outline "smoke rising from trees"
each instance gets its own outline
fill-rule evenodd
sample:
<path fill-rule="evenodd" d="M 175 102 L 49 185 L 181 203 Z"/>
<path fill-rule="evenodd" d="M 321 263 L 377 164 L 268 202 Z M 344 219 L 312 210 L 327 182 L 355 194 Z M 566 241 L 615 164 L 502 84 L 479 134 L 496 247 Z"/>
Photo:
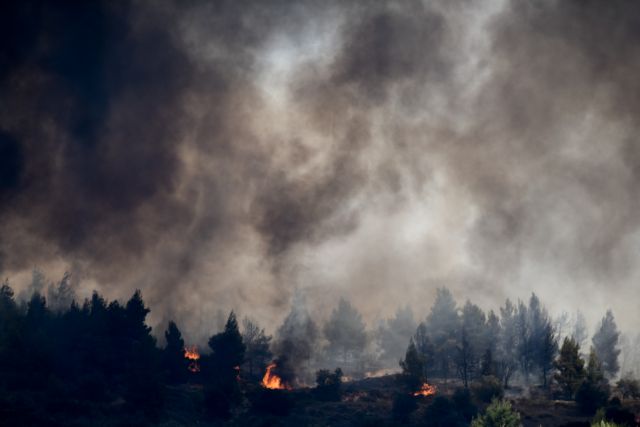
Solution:
<path fill-rule="evenodd" d="M 34 266 L 55 279 L 70 271 L 71 282 L 59 288 L 62 302 L 71 288 L 82 299 L 96 289 L 110 298 L 127 298 L 136 287 L 142 289 L 152 310 L 150 324 L 161 326 L 176 318 L 190 341 L 206 342 L 217 310 L 234 307 L 240 315 L 249 314 L 276 335 L 296 291 L 307 295 L 305 310 L 325 318 L 341 296 L 351 301 L 368 323 L 392 316 L 397 307 L 410 303 L 415 313 L 431 307 L 435 288 L 446 285 L 459 300 L 468 297 L 484 309 L 498 309 L 496 300 L 525 298 L 533 291 L 549 304 L 549 312 L 574 311 L 577 293 L 588 325 L 596 325 L 605 299 L 615 311 L 622 330 L 639 322 L 634 300 L 627 297 L 640 279 L 637 257 L 640 83 L 638 79 L 640 6 L 626 1 L 465 2 L 273 1 L 71 3 L 7 2 L 0 7 L 0 270 L 18 290 L 28 288 Z M 446 331 L 431 344 L 447 346 Z"/>

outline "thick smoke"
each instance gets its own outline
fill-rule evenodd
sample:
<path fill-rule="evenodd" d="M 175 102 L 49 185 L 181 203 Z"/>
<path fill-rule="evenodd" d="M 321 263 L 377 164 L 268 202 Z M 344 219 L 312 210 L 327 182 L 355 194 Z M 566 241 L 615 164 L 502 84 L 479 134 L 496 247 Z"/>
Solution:
<path fill-rule="evenodd" d="M 304 290 L 312 314 L 322 319 L 340 297 L 348 297 L 368 320 L 391 315 L 399 304 L 412 303 L 415 313 L 427 313 L 437 286 L 448 285 L 459 299 L 469 297 L 491 309 L 508 297 L 527 297 L 532 289 L 555 311 L 573 308 L 577 294 L 592 325 L 610 303 L 623 328 L 637 321 L 629 296 L 637 279 L 639 151 L 638 147 L 640 11 L 635 1 L 558 1 L 522 2 L 412 1 L 273 1 L 159 2 L 5 2 L 0 11 L 0 270 L 17 287 L 27 287 L 34 266 L 56 280 L 70 270 L 82 296 L 95 288 L 113 298 L 128 297 L 138 287 L 152 307 L 153 324 L 176 318 L 189 339 L 202 341 L 212 332 L 216 311 L 234 308 L 274 327 L 283 319 L 295 290 Z"/>

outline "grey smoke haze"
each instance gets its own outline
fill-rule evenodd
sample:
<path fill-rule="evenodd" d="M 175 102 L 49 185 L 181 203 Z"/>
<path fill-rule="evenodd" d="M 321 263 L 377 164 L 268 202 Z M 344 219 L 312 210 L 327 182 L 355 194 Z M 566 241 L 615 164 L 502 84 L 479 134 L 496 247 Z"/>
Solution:
<path fill-rule="evenodd" d="M 236 309 L 261 321 L 273 331 L 285 315 L 295 292 L 303 292 L 312 312 L 324 317 L 341 296 L 349 298 L 368 320 L 389 315 L 408 302 L 420 318 L 427 312 L 438 286 L 448 286 L 461 303 L 467 296 L 487 309 L 535 291 L 552 312 L 582 310 L 592 325 L 611 306 L 623 330 L 636 324 L 639 280 L 640 88 L 640 3 L 632 1 L 322 1 L 222 1 L 45 3 L 21 2 L 1 6 L 0 101 L 0 271 L 17 289 L 28 284 L 35 265 L 57 281 L 68 269 L 85 294 L 95 288 L 110 298 L 125 298 L 139 287 L 152 310 L 152 325 L 175 317 L 188 338 L 198 340 L 211 333 L 218 310 Z"/>

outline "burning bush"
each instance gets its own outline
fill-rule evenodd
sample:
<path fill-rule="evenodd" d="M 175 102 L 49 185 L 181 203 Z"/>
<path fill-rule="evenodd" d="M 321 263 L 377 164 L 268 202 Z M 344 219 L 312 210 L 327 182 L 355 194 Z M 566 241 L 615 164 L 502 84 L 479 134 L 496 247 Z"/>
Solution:
<path fill-rule="evenodd" d="M 291 389 L 290 385 L 284 382 L 284 381 L 280 376 L 276 374 L 277 367 L 277 363 L 272 363 L 267 366 L 266 371 L 263 378 L 261 383 L 264 388 L 277 390 L 280 389 Z"/>
<path fill-rule="evenodd" d="M 425 382 L 421 386 L 418 390 L 412 393 L 412 395 L 417 397 L 419 396 L 426 397 L 434 395 L 437 391 L 437 388 Z"/>
<path fill-rule="evenodd" d="M 288 363 L 288 360 L 286 356 L 281 356 L 267 366 L 265 373 L 262 379 L 261 385 L 268 389 L 284 389 L 288 390 L 293 389 L 291 385 L 294 378 L 294 374 Z"/>
<path fill-rule="evenodd" d="M 191 347 L 184 347 L 184 358 L 189 361 L 187 368 L 190 372 L 195 373 L 200 372 L 200 368 L 199 363 L 200 355 L 195 345 Z"/>

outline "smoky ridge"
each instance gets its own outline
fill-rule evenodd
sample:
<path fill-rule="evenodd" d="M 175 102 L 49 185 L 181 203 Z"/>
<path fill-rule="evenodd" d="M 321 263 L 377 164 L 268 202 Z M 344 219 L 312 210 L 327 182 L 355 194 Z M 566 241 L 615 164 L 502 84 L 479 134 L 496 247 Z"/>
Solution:
<path fill-rule="evenodd" d="M 510 1 L 254 0 L 89 2 L 25 0 L 0 4 L 0 277 L 12 290 L 5 295 L 13 332 L 42 323 L 56 329 L 72 316 L 92 316 L 92 308 L 136 329 L 126 345 L 139 341 L 150 354 L 173 347 L 175 382 L 185 385 L 184 346 L 197 350 L 188 360 L 201 376 L 212 375 L 213 347 L 238 349 L 250 341 L 254 352 L 270 355 L 255 366 L 222 360 L 230 387 L 238 371 L 260 388 L 269 365 L 270 383 L 286 393 L 319 381 L 327 387 L 315 398 L 332 400 L 336 383 L 405 374 L 398 360 L 428 360 L 434 339 L 427 320 L 445 288 L 450 292 L 449 322 L 442 322 L 439 336 L 449 336 L 452 347 L 424 366 L 425 378 L 434 373 L 438 382 L 406 385 L 426 404 L 439 395 L 453 397 L 454 390 L 438 383 L 449 378 L 471 389 L 482 382 L 482 355 L 473 354 L 473 366 L 461 367 L 455 360 L 471 341 L 462 338 L 465 312 L 485 329 L 465 333 L 485 336 L 511 301 L 515 317 L 558 345 L 545 347 L 558 359 L 566 336 L 581 346 L 564 349 L 588 366 L 593 339 L 610 309 L 609 334 L 595 341 L 615 350 L 619 371 L 605 376 L 609 385 L 638 372 L 637 301 L 639 226 L 638 215 L 640 82 L 639 6 L 630 1 L 545 0 L 533 3 Z M 506 382 L 521 389 L 513 397 L 535 396 L 539 389 L 556 386 L 551 364 L 523 355 Z M 123 384 L 113 382 L 99 399 L 119 401 Z M 87 367 L 87 384 L 101 380 Z M 43 317 L 29 320 L 30 303 Z M 506 389 L 505 374 L 492 371 Z M 373 380 L 375 387 L 387 388 L 386 380 Z"/>

